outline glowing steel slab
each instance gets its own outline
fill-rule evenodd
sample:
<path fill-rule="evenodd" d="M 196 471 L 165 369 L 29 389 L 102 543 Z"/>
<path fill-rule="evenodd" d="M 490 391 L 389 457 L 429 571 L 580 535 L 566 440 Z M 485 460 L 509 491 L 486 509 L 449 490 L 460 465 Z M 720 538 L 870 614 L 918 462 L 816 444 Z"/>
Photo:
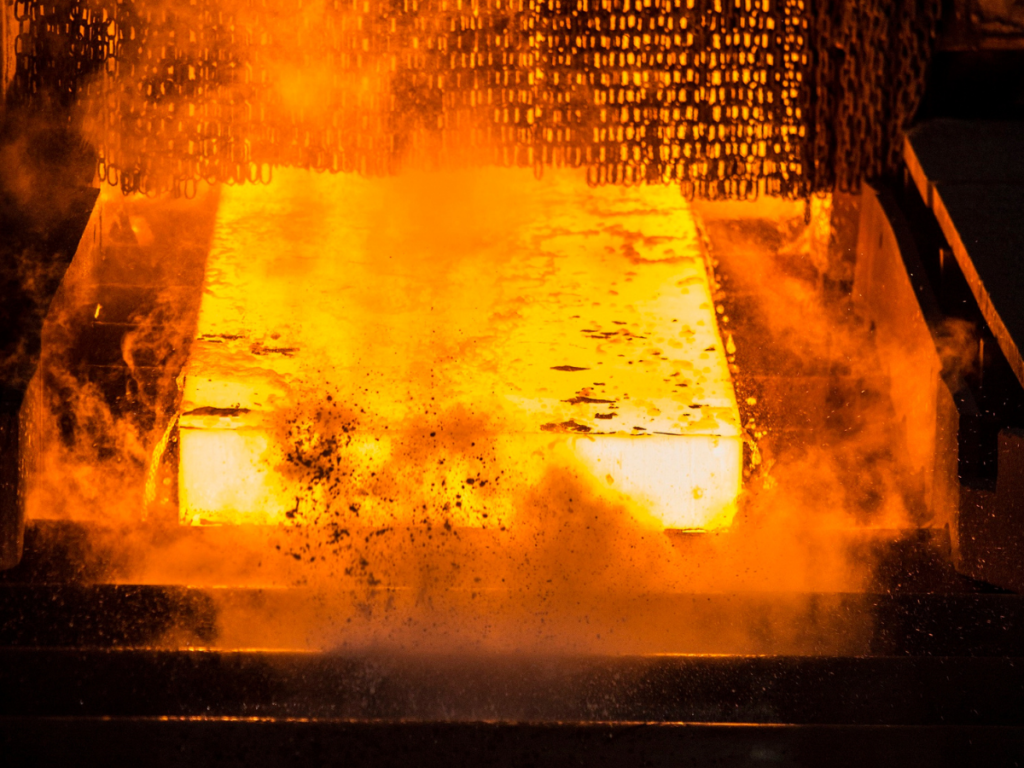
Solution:
<path fill-rule="evenodd" d="M 511 523 L 518 501 L 495 487 L 524 489 L 557 466 L 598 494 L 625 501 L 633 515 L 656 526 L 690 529 L 726 526 L 733 518 L 741 480 L 742 443 L 736 402 L 696 227 L 683 198 L 671 187 L 589 189 L 575 172 L 550 173 L 538 182 L 528 171 L 492 169 L 372 179 L 281 170 L 270 185 L 223 189 L 195 340 L 185 373 L 180 425 L 180 504 L 182 523 L 267 523 L 317 519 L 316 511 L 340 500 L 363 524 L 410 523 L 424 517 L 467 526 Z M 441 451 L 432 446 L 445 435 L 463 436 Z M 493 483 L 483 488 L 483 450 Z"/>

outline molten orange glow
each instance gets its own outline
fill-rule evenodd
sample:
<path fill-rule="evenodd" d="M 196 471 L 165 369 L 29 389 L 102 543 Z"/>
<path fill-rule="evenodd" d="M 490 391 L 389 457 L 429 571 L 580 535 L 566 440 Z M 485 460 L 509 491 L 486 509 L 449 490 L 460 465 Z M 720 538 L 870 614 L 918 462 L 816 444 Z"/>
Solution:
<path fill-rule="evenodd" d="M 871 336 L 821 289 L 819 228 L 806 226 L 802 206 L 765 197 L 746 203 L 685 204 L 674 188 L 589 190 L 572 173 L 534 179 L 507 171 L 420 174 L 373 180 L 280 171 L 270 187 L 202 189 L 195 201 L 104 195 L 47 320 L 43 360 L 29 400 L 26 510 L 40 538 L 82 534 L 87 577 L 116 583 L 200 586 L 217 607 L 215 646 L 415 651 L 836 653 L 868 651 L 871 609 L 849 595 L 873 587 L 873 541 L 921 520 L 907 503 L 908 478 L 898 437 L 906 422 L 890 413 Z M 159 387 L 112 403 L 103 365 L 77 371 L 84 330 L 115 322 L 127 316 L 119 348 L 134 383 L 158 373 Z M 730 523 L 741 455 L 732 383 L 752 445 L 739 512 Z M 158 303 L 123 306 L 126 277 L 160 289 Z M 702 535 L 663 535 L 662 526 L 719 528 Z M 195 643 L 173 630 L 159 644 Z M 709 282 L 705 265 L 713 257 L 722 266 Z"/>
<path fill-rule="evenodd" d="M 570 472 L 653 528 L 707 529 L 730 525 L 741 482 L 742 434 L 723 342 L 717 328 L 707 268 L 694 220 L 675 187 L 589 189 L 575 172 L 550 173 L 540 182 L 523 170 L 489 170 L 411 174 L 385 180 L 281 170 L 270 187 L 251 185 L 222 191 L 196 336 L 185 372 L 180 422 L 180 515 L 185 524 L 317 522 L 328 512 L 352 525 L 375 526 L 431 521 L 459 526 L 500 528 L 515 523 L 518 497 L 554 468 Z"/>

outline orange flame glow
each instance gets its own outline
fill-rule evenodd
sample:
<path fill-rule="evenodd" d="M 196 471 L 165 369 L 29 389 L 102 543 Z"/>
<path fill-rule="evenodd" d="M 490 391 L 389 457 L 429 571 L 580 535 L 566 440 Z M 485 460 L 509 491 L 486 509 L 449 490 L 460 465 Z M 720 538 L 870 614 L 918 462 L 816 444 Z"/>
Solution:
<path fill-rule="evenodd" d="M 418 174 L 383 181 L 282 170 L 272 188 L 242 187 L 225 190 L 221 200 L 195 343 L 186 371 L 181 421 L 181 517 L 186 524 L 332 521 L 341 526 L 377 526 L 427 521 L 458 526 L 505 527 L 515 520 L 517 490 L 533 487 L 551 466 L 561 466 L 630 506 L 633 514 L 655 528 L 705 529 L 728 525 L 736 511 L 742 456 L 739 419 L 724 347 L 717 330 L 707 271 L 693 219 L 677 191 L 665 187 L 588 189 L 579 173 L 553 173 L 539 183 L 525 170 Z M 464 451 L 435 457 L 429 446 L 437 431 L 459 431 L 469 419 L 492 454 L 483 460 L 473 439 Z"/>

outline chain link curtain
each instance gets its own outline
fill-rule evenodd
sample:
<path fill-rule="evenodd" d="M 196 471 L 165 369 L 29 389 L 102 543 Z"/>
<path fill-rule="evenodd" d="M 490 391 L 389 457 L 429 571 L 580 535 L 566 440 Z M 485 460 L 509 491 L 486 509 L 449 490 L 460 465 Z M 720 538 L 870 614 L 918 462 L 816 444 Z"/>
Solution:
<path fill-rule="evenodd" d="M 269 182 L 277 165 L 381 175 L 409 165 L 451 163 L 584 167 L 592 184 L 675 183 L 688 197 L 743 198 L 765 193 L 795 198 L 837 188 L 847 190 L 896 167 L 902 132 L 921 96 L 939 9 L 939 0 L 321 0 L 205 0 L 50 2 L 29 0 L 13 6 L 17 23 L 15 97 L 62 103 L 99 155 L 99 176 L 127 192 L 193 194 L 197 182 Z"/>

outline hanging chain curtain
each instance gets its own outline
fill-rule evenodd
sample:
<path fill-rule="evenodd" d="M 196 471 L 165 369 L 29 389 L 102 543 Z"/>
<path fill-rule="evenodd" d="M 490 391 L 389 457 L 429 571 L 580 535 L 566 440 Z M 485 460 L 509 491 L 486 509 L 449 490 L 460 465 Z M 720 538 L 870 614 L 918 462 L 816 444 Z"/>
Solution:
<path fill-rule="evenodd" d="M 17 2 L 15 96 L 62 103 L 99 155 L 99 178 L 128 192 L 192 194 L 197 182 L 254 183 L 270 181 L 275 165 L 378 174 L 420 164 L 483 164 L 583 167 L 591 184 L 674 183 L 688 196 L 742 198 L 767 193 L 796 198 L 836 188 L 848 190 L 895 167 L 902 133 L 921 96 L 939 10 L 939 0 L 359 0 L 223 0 L 117 1 L 73 2 Z"/>

